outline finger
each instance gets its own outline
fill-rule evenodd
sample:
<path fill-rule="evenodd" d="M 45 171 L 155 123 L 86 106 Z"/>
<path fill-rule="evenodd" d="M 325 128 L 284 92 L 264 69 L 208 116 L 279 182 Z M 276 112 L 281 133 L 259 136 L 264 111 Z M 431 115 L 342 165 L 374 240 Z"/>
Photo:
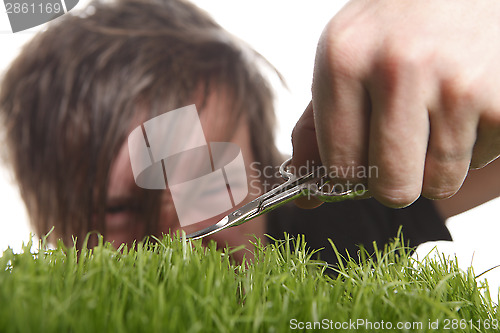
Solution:
<path fill-rule="evenodd" d="M 478 169 L 485 166 L 499 157 L 500 151 L 500 131 L 498 130 L 500 127 L 500 120 L 498 117 L 488 117 L 490 113 L 486 113 L 479 123 L 477 131 L 477 138 L 473 149 L 473 153 L 470 168 L 473 169 Z"/>
<path fill-rule="evenodd" d="M 439 112 L 430 112 L 431 130 L 426 158 L 422 194 L 426 197 L 432 199 L 442 199 L 450 197 L 456 193 L 462 185 L 468 172 L 471 159 L 473 146 L 475 141 L 477 120 L 473 119 L 474 113 L 470 109 L 458 110 L 446 110 L 447 106 L 444 106 L 444 109 Z"/>
<path fill-rule="evenodd" d="M 323 164 L 329 168 L 331 178 L 335 178 L 336 186 L 352 187 L 356 184 L 362 184 L 367 182 L 366 173 L 361 172 L 367 168 L 368 156 L 368 139 L 370 104 L 367 92 L 357 74 L 358 70 L 348 61 L 342 61 L 342 59 L 327 59 L 329 64 L 321 64 L 325 57 L 318 57 L 316 66 L 313 87 L 313 109 L 318 141 L 318 147 Z M 322 71 L 326 66 L 329 71 Z"/>
<path fill-rule="evenodd" d="M 291 166 L 297 168 L 301 166 L 316 165 L 321 165 L 321 161 L 318 148 L 312 103 L 311 101 L 296 124 L 292 132 L 292 142 L 293 150 Z"/>
<path fill-rule="evenodd" d="M 384 62 L 377 65 L 371 79 L 368 83 L 372 105 L 372 113 L 370 131 L 369 164 L 377 167 L 378 175 L 369 179 L 368 187 L 372 195 L 382 204 L 392 207 L 403 207 L 409 205 L 418 198 L 421 192 L 429 131 L 429 122 L 427 109 L 423 102 L 425 89 L 421 89 L 418 66 L 397 57 L 384 58 Z"/>
<path fill-rule="evenodd" d="M 293 153 L 291 165 L 293 172 L 298 175 L 301 175 L 305 172 L 310 172 L 310 167 L 321 164 L 317 142 L 312 105 L 311 101 L 292 131 L 292 137 Z M 296 205 L 302 208 L 310 209 L 315 208 L 323 203 L 319 200 L 310 196 L 305 196 L 295 200 Z"/>

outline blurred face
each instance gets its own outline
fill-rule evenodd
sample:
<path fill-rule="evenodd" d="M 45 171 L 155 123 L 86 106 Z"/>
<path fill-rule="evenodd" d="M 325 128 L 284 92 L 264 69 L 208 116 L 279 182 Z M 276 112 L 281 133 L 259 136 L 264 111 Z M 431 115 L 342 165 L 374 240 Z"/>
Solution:
<path fill-rule="evenodd" d="M 112 165 L 108 190 L 108 204 L 106 218 L 106 241 L 114 241 L 115 247 L 123 243 L 129 243 L 143 236 L 145 228 L 145 223 L 141 221 L 141 217 L 136 215 L 141 211 L 136 206 L 138 201 L 137 199 L 138 187 L 134 181 L 127 142 L 124 142 L 116 159 Z M 219 247 L 244 245 L 250 249 L 249 240 L 253 240 L 253 234 L 262 239 L 265 232 L 265 216 L 263 215 L 247 223 L 218 232 L 203 239 L 204 243 L 211 239 L 216 241 Z M 227 141 L 224 131 L 228 127 L 227 114 L 232 110 L 224 110 L 217 102 L 217 98 L 211 97 L 201 113 L 200 118 L 207 142 L 220 142 Z M 161 206 L 158 224 L 158 233 L 167 233 L 179 229 L 179 222 L 170 191 L 168 189 L 161 192 Z M 250 144 L 250 132 L 243 115 L 238 124 L 234 135 L 230 141 L 240 147 L 245 162 L 248 181 L 257 177 L 255 171 L 248 167 L 254 160 Z M 249 195 L 238 207 L 254 199 L 257 195 L 256 191 L 249 190 Z M 229 212 L 224 213 L 209 219 L 206 224 L 215 224 Z M 248 251 L 239 251 L 234 254 L 234 259 L 241 261 L 244 255 L 249 256 Z M 137 122 L 133 128 L 141 123 Z"/>

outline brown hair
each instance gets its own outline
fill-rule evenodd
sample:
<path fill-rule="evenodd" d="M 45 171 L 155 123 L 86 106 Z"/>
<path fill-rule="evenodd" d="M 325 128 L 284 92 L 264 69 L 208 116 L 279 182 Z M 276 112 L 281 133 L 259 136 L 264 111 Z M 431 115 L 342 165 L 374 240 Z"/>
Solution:
<path fill-rule="evenodd" d="M 26 45 L 3 78 L 0 91 L 0 115 L 6 130 L 7 158 L 12 167 L 33 226 L 37 235 L 44 235 L 55 225 L 53 237 L 61 238 L 68 244 L 74 235 L 81 239 L 92 228 L 104 232 L 102 223 L 106 205 L 106 193 L 111 165 L 131 129 L 131 120 L 136 117 L 140 104 L 150 116 L 193 103 L 195 91 L 202 90 L 205 97 L 222 89 L 227 97 L 227 108 L 233 112 L 228 122 L 235 124 L 244 113 L 250 128 L 259 128 L 259 132 L 251 136 L 251 143 L 255 160 L 263 167 L 276 164 L 277 151 L 273 144 L 274 113 L 272 93 L 255 62 L 261 59 L 255 52 L 230 35 L 201 10 L 188 2 L 177 0 L 119 0 L 92 3 L 81 13 L 70 13 L 53 22 Z M 158 211 L 150 208 L 158 203 L 156 192 L 143 190 L 141 195 L 145 211 Z M 150 226 L 144 233 L 154 232 L 154 225 Z"/>

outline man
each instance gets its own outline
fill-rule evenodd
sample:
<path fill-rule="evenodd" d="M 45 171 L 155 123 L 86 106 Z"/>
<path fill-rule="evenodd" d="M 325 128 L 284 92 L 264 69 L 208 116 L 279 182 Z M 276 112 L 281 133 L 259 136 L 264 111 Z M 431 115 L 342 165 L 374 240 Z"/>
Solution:
<path fill-rule="evenodd" d="M 141 123 L 157 115 L 191 104 L 196 105 L 208 141 L 230 141 L 239 145 L 248 167 L 255 161 L 262 168 L 277 165 L 282 161 L 273 144 L 273 128 L 272 95 L 256 64 L 261 59 L 250 49 L 232 37 L 199 9 L 183 1 L 125 1 L 106 3 L 92 3 L 82 15 L 65 15 L 27 45 L 5 76 L 0 91 L 0 107 L 7 134 L 9 156 L 35 231 L 42 236 L 55 225 L 54 236 L 69 243 L 75 235 L 81 240 L 90 230 L 97 230 L 116 245 L 142 238 L 146 235 L 167 233 L 176 229 L 178 221 L 169 191 L 141 190 L 134 182 L 126 142 L 127 135 Z M 442 207 L 455 205 L 420 199 L 408 208 L 398 210 L 385 207 L 372 199 L 325 205 L 309 212 L 292 206 L 285 207 L 238 227 L 228 229 L 212 236 L 221 246 L 247 245 L 254 235 L 261 238 L 267 233 L 280 238 L 285 230 L 292 234 L 305 233 L 311 248 L 329 247 L 327 239 L 331 237 L 339 249 L 346 249 L 352 254 L 360 243 L 370 248 L 373 240 L 383 244 L 395 235 L 401 224 L 406 239 L 414 246 L 428 240 L 451 239 L 443 220 L 455 212 Z M 318 156 L 300 156 L 296 149 L 295 164 Z M 320 255 L 331 262 L 336 261 L 330 249 Z M 247 167 L 250 179 L 265 175 Z M 301 122 L 294 133 L 295 147 L 301 132 Z M 239 261 L 246 253 L 240 250 L 235 257 Z M 310 112 L 304 115 L 302 119 L 311 119 Z M 275 178 L 261 180 L 275 183 Z M 467 204 L 457 208 L 467 210 Z"/>

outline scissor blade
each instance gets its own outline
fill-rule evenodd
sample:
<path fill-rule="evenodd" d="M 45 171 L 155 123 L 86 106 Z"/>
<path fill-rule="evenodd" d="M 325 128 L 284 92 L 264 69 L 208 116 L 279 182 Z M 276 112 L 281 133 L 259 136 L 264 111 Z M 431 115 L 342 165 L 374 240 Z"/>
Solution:
<path fill-rule="evenodd" d="M 303 177 L 291 179 L 267 192 L 245 205 L 226 216 L 217 223 L 202 230 L 187 235 L 186 237 L 190 239 L 198 239 L 209 235 L 231 226 L 237 226 L 251 219 L 276 208 L 289 201 L 293 200 L 307 192 L 308 187 L 316 182 L 318 178 L 322 176 L 317 174 L 317 172 L 311 172 Z"/>
<path fill-rule="evenodd" d="M 194 232 L 186 236 L 186 238 L 191 239 L 198 239 L 209 235 L 219 231 L 228 227 L 238 225 L 244 223 L 248 219 L 252 218 L 256 213 L 258 213 L 261 202 L 258 198 L 225 216 L 217 223 L 199 231 Z"/>
<path fill-rule="evenodd" d="M 191 239 L 198 239 L 216 232 L 220 230 L 221 228 L 227 224 L 229 220 L 229 216 L 225 216 L 224 218 L 220 220 L 217 224 L 213 225 L 210 226 L 206 228 L 192 233 L 186 236 L 186 238 Z"/>

